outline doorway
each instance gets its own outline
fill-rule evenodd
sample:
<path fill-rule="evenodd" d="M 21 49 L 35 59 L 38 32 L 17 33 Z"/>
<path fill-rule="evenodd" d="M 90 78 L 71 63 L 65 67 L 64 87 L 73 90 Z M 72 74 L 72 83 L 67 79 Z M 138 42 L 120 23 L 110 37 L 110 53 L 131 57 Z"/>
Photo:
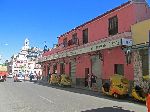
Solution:
<path fill-rule="evenodd" d="M 124 75 L 124 65 L 122 64 L 115 64 L 114 67 L 114 72 L 115 74 Z"/>
<path fill-rule="evenodd" d="M 61 76 L 63 74 L 65 74 L 65 64 L 64 63 L 60 63 L 60 72 Z"/>
<path fill-rule="evenodd" d="M 88 80 L 89 68 L 85 68 L 85 87 L 89 86 L 88 85 Z"/>
<path fill-rule="evenodd" d="M 92 68 L 91 72 L 97 77 L 96 83 L 99 89 L 100 88 L 102 87 L 102 62 L 99 58 L 99 55 L 93 55 L 95 56 L 91 56 L 91 70 Z"/>
<path fill-rule="evenodd" d="M 71 61 L 71 63 L 69 65 L 70 72 L 70 76 L 72 81 L 72 86 L 76 86 L 76 62 L 75 61 Z"/>

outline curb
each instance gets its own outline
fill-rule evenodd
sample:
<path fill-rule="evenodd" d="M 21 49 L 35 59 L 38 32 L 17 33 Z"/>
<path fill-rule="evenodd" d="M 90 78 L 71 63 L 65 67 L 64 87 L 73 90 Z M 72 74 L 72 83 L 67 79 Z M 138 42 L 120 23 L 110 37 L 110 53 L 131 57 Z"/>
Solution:
<path fill-rule="evenodd" d="M 101 93 L 101 91 L 99 90 L 95 91 L 86 87 L 74 86 L 75 87 L 70 87 L 72 88 L 84 90 L 91 92 L 97 93 Z M 51 85 L 46 81 L 41 80 L 39 81 L 34 82 L 37 83 L 41 83 L 47 85 Z"/>

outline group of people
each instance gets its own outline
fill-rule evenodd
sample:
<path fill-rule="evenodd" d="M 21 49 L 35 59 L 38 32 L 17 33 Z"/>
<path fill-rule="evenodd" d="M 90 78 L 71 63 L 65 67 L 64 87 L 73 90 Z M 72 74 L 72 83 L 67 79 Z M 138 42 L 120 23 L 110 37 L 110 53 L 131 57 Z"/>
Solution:
<path fill-rule="evenodd" d="M 88 86 L 90 90 L 91 88 L 96 86 L 96 79 L 97 77 L 92 73 L 90 74 L 88 74 Z"/>
<path fill-rule="evenodd" d="M 33 74 L 32 71 L 29 76 L 30 77 L 30 81 L 32 81 L 32 79 L 36 78 L 38 80 L 42 79 L 41 78 L 40 70 L 37 74 L 36 70 Z"/>

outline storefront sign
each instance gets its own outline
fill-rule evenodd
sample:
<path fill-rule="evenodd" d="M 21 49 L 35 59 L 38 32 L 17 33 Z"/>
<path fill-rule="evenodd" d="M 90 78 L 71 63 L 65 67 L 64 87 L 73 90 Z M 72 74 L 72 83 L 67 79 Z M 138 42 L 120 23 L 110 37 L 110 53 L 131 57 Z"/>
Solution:
<path fill-rule="evenodd" d="M 104 42 L 100 42 L 95 44 L 93 44 L 86 46 L 88 45 L 81 47 L 83 48 L 77 48 L 71 51 L 65 51 L 56 53 L 49 56 L 46 57 L 48 58 L 42 57 L 45 58 L 40 61 L 44 60 L 42 61 L 57 59 L 67 57 L 69 57 L 81 54 L 92 52 L 105 49 L 110 48 L 111 48 L 123 45 L 130 46 L 132 45 L 132 40 L 130 39 L 121 38 L 119 39 L 113 40 Z"/>

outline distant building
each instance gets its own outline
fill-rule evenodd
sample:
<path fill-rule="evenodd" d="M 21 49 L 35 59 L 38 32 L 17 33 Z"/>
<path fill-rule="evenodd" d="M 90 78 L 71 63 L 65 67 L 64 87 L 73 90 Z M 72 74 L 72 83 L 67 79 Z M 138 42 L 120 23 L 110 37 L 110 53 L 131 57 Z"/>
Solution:
<path fill-rule="evenodd" d="M 31 48 L 29 45 L 29 40 L 27 39 L 25 39 L 24 44 L 21 50 L 17 55 L 13 55 L 11 58 L 10 62 L 9 63 L 9 73 L 11 73 L 16 74 L 20 72 L 26 74 L 30 74 L 32 71 L 32 73 L 36 71 L 38 73 L 39 71 L 42 72 L 41 70 L 41 66 L 40 64 L 36 64 L 37 57 L 41 55 L 42 54 L 42 50 L 38 48 L 34 47 Z"/>

